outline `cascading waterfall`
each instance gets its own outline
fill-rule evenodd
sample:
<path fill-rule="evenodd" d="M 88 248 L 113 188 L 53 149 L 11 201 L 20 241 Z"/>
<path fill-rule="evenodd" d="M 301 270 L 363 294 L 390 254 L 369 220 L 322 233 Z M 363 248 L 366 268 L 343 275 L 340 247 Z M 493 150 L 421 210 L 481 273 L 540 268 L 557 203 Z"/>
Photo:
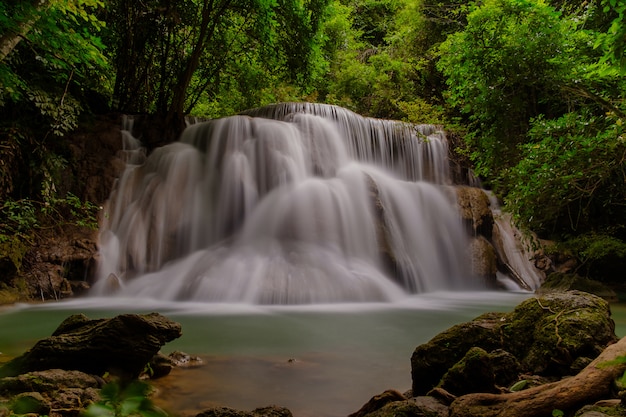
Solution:
<path fill-rule="evenodd" d="M 337 106 L 303 103 L 285 103 L 248 111 L 244 114 L 190 125 L 178 142 L 157 149 L 141 164 L 131 160 L 112 193 L 102 222 L 100 242 L 101 262 L 93 293 L 148 297 L 160 299 L 263 304 L 289 304 L 392 301 L 412 293 L 477 288 L 477 280 L 467 270 L 467 240 L 450 186 L 446 138 L 442 131 L 431 125 L 416 125 L 362 117 Z"/>

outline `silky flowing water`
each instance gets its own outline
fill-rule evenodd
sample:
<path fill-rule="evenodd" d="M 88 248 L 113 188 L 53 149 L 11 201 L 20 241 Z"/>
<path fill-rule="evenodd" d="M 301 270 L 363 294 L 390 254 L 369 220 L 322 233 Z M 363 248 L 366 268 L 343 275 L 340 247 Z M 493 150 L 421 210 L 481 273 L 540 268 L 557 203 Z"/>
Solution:
<path fill-rule="evenodd" d="M 0 313 L 0 341 L 0 358 L 18 355 L 52 332 L 67 315 L 80 312 L 91 318 L 110 317 L 120 313 L 157 311 L 183 324 L 183 336 L 164 347 L 164 354 L 177 349 L 202 358 L 204 366 L 174 370 L 171 375 L 154 382 L 159 389 L 158 404 L 179 415 L 190 414 L 215 405 L 246 409 L 273 404 L 290 408 L 295 416 L 345 416 L 388 387 L 403 391 L 411 387 L 410 356 L 415 347 L 451 326 L 490 311 L 509 311 L 530 295 L 508 282 L 509 291 L 488 291 L 482 279 L 474 275 L 468 253 L 470 237 L 460 217 L 449 167 L 447 137 L 439 127 L 364 118 L 340 107 L 299 103 L 286 103 L 249 111 L 241 115 L 188 126 L 180 140 L 145 155 L 129 124 L 123 133 L 124 149 L 119 155 L 128 163 L 104 208 L 100 233 L 100 266 L 90 295 L 72 301 L 13 307 Z M 532 290 L 539 285 L 540 276 L 530 269 L 521 272 Z M 513 266 L 512 258 L 527 256 L 510 241 L 506 256 Z"/>

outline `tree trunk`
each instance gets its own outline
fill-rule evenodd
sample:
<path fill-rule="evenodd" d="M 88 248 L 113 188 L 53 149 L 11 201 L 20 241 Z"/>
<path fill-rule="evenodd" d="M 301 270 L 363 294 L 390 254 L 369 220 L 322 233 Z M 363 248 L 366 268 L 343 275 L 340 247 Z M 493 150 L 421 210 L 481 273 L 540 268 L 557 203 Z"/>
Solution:
<path fill-rule="evenodd" d="M 213 1 L 205 1 L 201 15 L 202 17 L 198 39 L 182 73 L 178 80 L 174 90 L 173 98 L 168 113 L 168 122 L 177 120 L 184 117 L 185 104 L 185 100 L 187 96 L 187 90 L 191 82 L 193 75 L 197 69 L 200 62 L 201 55 L 216 29 L 217 24 L 231 4 L 232 0 L 223 0 L 215 5 Z"/>
<path fill-rule="evenodd" d="M 18 23 L 16 31 L 8 31 L 0 37 L 0 62 L 4 60 L 31 29 L 37 21 L 42 13 L 49 5 L 49 0 L 34 0 L 31 5 L 33 9 L 31 15 L 23 21 Z"/>
<path fill-rule="evenodd" d="M 606 365 L 620 356 L 626 356 L 626 337 L 607 348 L 591 363 L 577 375 L 557 382 L 534 387 L 513 393 L 497 394 L 478 393 L 465 395 L 458 398 L 450 405 L 450 417 L 516 417 L 520 416 L 531 417 L 542 417 L 552 415 L 552 411 L 556 409 L 564 411 L 573 410 L 586 404 L 592 403 L 607 396 L 610 391 L 615 380 L 623 374 L 626 369 L 626 363 Z"/>

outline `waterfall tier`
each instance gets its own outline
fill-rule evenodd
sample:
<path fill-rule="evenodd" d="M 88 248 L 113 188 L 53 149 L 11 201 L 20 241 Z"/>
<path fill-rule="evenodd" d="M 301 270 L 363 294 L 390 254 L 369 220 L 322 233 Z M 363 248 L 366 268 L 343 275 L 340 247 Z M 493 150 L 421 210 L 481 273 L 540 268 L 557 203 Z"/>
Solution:
<path fill-rule="evenodd" d="M 140 165 L 132 158 L 110 197 L 101 228 L 101 261 L 94 293 L 152 297 L 157 299 L 279 304 L 391 301 L 411 293 L 476 288 L 479 281 L 468 272 L 467 239 L 450 186 L 446 136 L 438 127 L 366 118 L 335 106 L 304 103 L 286 103 L 252 110 L 240 115 L 194 124 L 185 129 L 180 141 L 154 150 Z"/>

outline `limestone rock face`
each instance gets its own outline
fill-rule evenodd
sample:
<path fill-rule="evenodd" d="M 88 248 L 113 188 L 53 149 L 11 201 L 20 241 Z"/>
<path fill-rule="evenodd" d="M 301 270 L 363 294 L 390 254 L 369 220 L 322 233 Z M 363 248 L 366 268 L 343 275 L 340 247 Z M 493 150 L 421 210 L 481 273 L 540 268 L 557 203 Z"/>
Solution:
<path fill-rule="evenodd" d="M 91 320 L 82 314 L 71 316 L 60 325 L 50 338 L 41 340 L 31 349 L 23 355 L 5 364 L 0 370 L 0 377 L 13 376 L 27 372 L 54 369 L 77 370 L 96 375 L 101 375 L 107 372 L 127 378 L 137 378 L 145 366 L 164 344 L 182 335 L 181 325 L 157 313 L 143 314 L 123 314 L 110 319 L 99 319 Z"/>
<path fill-rule="evenodd" d="M 472 270 L 475 275 L 483 278 L 489 287 L 496 287 L 496 278 L 498 270 L 498 260 L 495 248 L 491 244 L 484 236 L 478 236 L 470 240 L 470 256 L 472 264 Z"/>
<path fill-rule="evenodd" d="M 463 372 L 463 379 L 483 378 L 482 382 L 475 380 L 473 384 L 465 384 L 464 387 L 485 390 L 484 385 L 502 384 L 511 379 L 511 374 L 504 379 L 502 373 L 516 365 L 503 366 L 498 369 L 492 367 L 493 361 L 482 360 L 497 353 L 512 364 L 519 363 L 519 372 L 531 372 L 543 376 L 560 377 L 570 374 L 577 358 L 595 358 L 610 344 L 618 340 L 608 304 L 605 300 L 592 294 L 576 291 L 545 294 L 541 297 L 529 299 L 518 305 L 512 313 L 486 313 L 467 323 L 457 325 L 437 335 L 427 343 L 416 347 L 411 359 L 413 396 L 423 395 L 441 383 L 450 388 L 451 378 L 441 380 L 455 365 L 465 371 L 473 366 L 477 372 Z M 514 361 L 503 352 L 513 355 Z M 458 387 L 452 389 L 463 391 Z"/>
<path fill-rule="evenodd" d="M 494 221 L 489 199 L 483 190 L 475 187 L 461 186 L 456 187 L 457 197 L 457 203 L 459 207 L 461 216 L 466 225 L 473 235 L 481 235 L 490 240 L 492 234 Z"/>

